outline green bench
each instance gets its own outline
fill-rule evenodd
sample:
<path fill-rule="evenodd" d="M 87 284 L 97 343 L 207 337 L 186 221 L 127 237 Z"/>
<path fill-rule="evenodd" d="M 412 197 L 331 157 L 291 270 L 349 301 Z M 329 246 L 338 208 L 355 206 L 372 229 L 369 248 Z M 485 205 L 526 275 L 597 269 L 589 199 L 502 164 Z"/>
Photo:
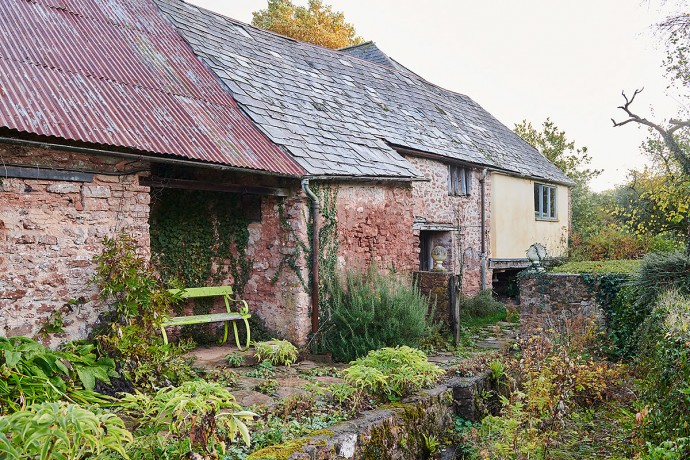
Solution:
<path fill-rule="evenodd" d="M 170 289 L 169 292 L 184 299 L 215 297 L 223 296 L 227 312 L 187 316 L 172 317 L 164 321 L 160 326 L 163 338 L 165 344 L 168 344 L 168 339 L 165 329 L 166 327 L 191 325 L 218 322 L 224 322 L 224 336 L 220 343 L 222 344 L 227 341 L 229 330 L 229 323 L 232 322 L 236 344 L 240 350 L 245 350 L 249 347 L 250 339 L 250 327 L 247 319 L 251 317 L 248 310 L 248 305 L 246 301 L 232 298 L 232 287 L 228 286 L 221 286 L 219 287 L 207 287 L 180 289 Z M 240 344 L 236 322 L 240 320 L 244 322 L 246 329 L 246 343 L 244 347 Z M 233 312 L 230 306 L 230 302 L 240 302 L 240 306 L 239 311 Z"/>

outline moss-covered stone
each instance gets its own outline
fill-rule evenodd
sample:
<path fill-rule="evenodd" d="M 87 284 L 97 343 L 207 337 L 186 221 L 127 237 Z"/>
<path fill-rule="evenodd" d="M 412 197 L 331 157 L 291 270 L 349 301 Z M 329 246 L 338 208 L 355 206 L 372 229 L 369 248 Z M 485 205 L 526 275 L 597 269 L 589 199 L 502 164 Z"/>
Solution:
<path fill-rule="evenodd" d="M 294 453 L 300 451 L 303 447 L 309 443 L 310 438 L 303 438 L 264 448 L 251 454 L 247 458 L 247 460 L 286 460 Z"/>

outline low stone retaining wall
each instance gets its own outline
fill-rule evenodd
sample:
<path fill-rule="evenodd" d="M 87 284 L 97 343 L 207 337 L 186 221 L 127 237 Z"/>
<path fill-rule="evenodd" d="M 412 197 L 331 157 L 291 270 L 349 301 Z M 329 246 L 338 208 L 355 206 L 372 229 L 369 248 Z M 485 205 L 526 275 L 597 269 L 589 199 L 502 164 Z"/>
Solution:
<path fill-rule="evenodd" d="M 579 274 L 544 273 L 522 274 L 519 279 L 520 289 L 520 315 L 523 332 L 534 327 L 553 328 L 559 328 L 572 322 L 581 319 L 591 320 L 598 324 L 604 325 L 604 315 L 596 301 L 596 281 L 592 281 L 594 285 L 588 282 Z"/>
<path fill-rule="evenodd" d="M 482 392 L 494 389 L 487 373 L 471 378 L 454 378 L 443 384 L 401 402 L 366 412 L 359 418 L 334 425 L 310 436 L 255 452 L 248 459 L 329 460 L 343 459 L 366 460 L 414 460 L 427 457 L 425 436 L 435 437 L 440 443 L 453 428 L 453 416 L 454 412 L 467 420 L 478 421 L 485 413 Z"/>

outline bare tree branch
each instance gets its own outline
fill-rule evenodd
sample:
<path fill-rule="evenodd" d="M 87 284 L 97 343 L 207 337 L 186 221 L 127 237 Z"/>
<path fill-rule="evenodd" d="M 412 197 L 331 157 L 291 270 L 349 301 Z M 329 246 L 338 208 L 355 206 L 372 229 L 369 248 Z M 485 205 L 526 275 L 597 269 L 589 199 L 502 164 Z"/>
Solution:
<path fill-rule="evenodd" d="M 625 101 L 624 105 L 618 107 L 628 115 L 627 119 L 617 123 L 612 117 L 613 127 L 619 127 L 632 122 L 647 126 L 657 131 L 660 135 L 673 156 L 680 164 L 684 174 L 690 176 L 690 156 L 678 143 L 672 134 L 682 128 L 690 128 L 690 120 L 680 120 L 672 119 L 669 121 L 670 127 L 666 128 L 660 125 L 638 115 L 631 111 L 630 106 L 634 101 L 636 96 L 642 92 L 644 88 L 634 90 L 632 97 L 628 98 L 623 90 L 622 95 Z"/>

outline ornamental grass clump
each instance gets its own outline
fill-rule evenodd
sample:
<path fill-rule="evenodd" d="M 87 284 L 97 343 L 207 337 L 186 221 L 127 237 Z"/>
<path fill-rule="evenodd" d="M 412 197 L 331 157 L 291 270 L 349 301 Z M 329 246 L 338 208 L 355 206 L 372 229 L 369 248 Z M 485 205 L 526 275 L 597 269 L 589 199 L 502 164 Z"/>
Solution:
<path fill-rule="evenodd" d="M 409 281 L 393 274 L 384 274 L 372 268 L 365 272 L 348 272 L 343 281 L 335 281 L 328 288 L 328 302 L 323 306 L 324 318 L 321 333 L 321 350 L 332 354 L 335 359 L 346 362 L 365 355 L 370 351 L 385 347 L 405 345 L 418 346 L 420 341 L 428 335 L 434 326 L 427 315 L 429 307 L 427 300 Z"/>
<path fill-rule="evenodd" d="M 344 377 L 349 384 L 392 401 L 396 401 L 421 389 L 433 385 L 444 372 L 442 369 L 427 360 L 427 356 L 422 351 L 406 346 L 392 348 L 388 347 L 369 352 L 366 357 L 360 358 L 352 362 L 350 367 L 343 371 Z"/>
<path fill-rule="evenodd" d="M 255 356 L 258 361 L 269 361 L 273 366 L 282 365 L 289 366 L 297 360 L 298 354 L 297 348 L 291 343 L 285 340 L 279 340 L 274 338 L 270 341 L 260 342 L 254 342 Z"/>

